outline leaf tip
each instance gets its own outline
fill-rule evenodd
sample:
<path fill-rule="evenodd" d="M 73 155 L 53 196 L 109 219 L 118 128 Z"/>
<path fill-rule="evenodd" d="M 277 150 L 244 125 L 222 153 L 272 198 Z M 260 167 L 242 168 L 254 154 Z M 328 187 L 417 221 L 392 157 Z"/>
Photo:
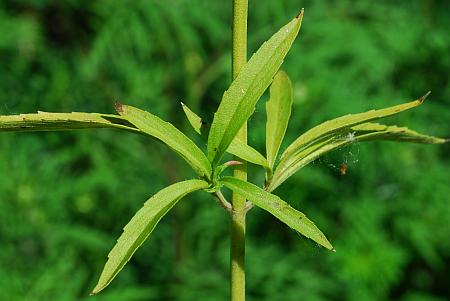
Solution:
<path fill-rule="evenodd" d="M 122 103 L 121 103 L 118 101 L 117 100 L 114 104 L 115 109 L 119 114 L 123 112 L 123 107 Z"/>
<path fill-rule="evenodd" d="M 104 289 L 107 285 L 102 285 L 101 286 L 100 281 L 92 290 L 89 295 L 90 296 L 94 296 L 96 295 Z"/>
<path fill-rule="evenodd" d="M 335 253 L 337 251 L 335 250 L 337 249 L 333 248 L 330 250 Z"/>
<path fill-rule="evenodd" d="M 229 161 L 224 164 L 226 166 L 232 166 L 241 165 L 244 163 L 239 161 L 233 160 L 231 161 Z"/>
<path fill-rule="evenodd" d="M 94 296 L 98 294 L 99 290 L 96 288 L 95 287 L 89 295 L 90 296 Z"/>
<path fill-rule="evenodd" d="M 426 99 L 431 93 L 431 91 L 428 91 L 426 94 L 419 98 L 419 102 L 422 103 L 426 100 Z"/>
<path fill-rule="evenodd" d="M 304 14 L 304 8 L 301 8 L 300 12 L 297 14 L 296 19 L 302 19 Z"/>

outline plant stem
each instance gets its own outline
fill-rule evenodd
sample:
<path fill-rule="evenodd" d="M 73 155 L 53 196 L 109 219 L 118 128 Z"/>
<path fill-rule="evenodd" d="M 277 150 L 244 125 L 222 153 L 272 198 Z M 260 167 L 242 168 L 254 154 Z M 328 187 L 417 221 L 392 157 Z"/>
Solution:
<path fill-rule="evenodd" d="M 233 212 L 232 210 L 231 231 L 230 260 L 231 276 L 231 301 L 245 301 L 245 233 L 246 199 L 233 192 L 232 200 Z M 248 0 L 232 0 L 232 71 L 233 79 L 235 79 L 246 62 L 247 58 L 247 24 Z M 247 181 L 247 166 L 244 164 L 236 167 L 234 171 L 234 177 Z M 236 136 L 243 142 L 247 143 L 247 124 L 245 123 Z"/>
<path fill-rule="evenodd" d="M 226 210 L 231 213 L 232 211 L 232 205 L 228 202 L 220 191 L 219 189 L 214 195 L 219 205 Z"/>

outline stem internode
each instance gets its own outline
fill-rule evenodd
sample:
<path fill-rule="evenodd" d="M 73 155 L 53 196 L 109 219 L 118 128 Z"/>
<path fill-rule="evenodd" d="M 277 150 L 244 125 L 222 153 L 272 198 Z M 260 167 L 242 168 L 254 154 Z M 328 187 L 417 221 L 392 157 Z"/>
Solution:
<path fill-rule="evenodd" d="M 246 201 L 243 197 L 233 192 L 232 200 L 231 237 L 230 255 L 231 281 L 231 301 L 245 301 L 245 231 Z M 233 80 L 237 77 L 242 67 L 246 64 L 247 58 L 247 26 L 248 0 L 232 0 L 232 70 Z M 234 177 L 247 181 L 247 167 L 245 163 L 236 167 L 234 173 Z M 247 123 L 245 123 L 236 136 L 243 142 L 247 143 Z"/>

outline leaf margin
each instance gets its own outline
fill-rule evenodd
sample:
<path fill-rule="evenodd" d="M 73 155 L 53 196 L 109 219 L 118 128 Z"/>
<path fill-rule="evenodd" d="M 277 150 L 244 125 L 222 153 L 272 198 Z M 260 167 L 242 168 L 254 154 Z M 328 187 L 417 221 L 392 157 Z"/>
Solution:
<path fill-rule="evenodd" d="M 270 95 L 269 99 L 266 103 L 266 158 L 269 164 L 270 169 L 273 169 L 280 148 L 286 132 L 292 111 L 293 97 L 293 92 L 292 83 L 287 73 L 280 69 L 275 76 L 270 87 Z"/>
<path fill-rule="evenodd" d="M 295 173 L 308 164 L 327 153 L 349 145 L 355 143 L 379 140 L 382 141 L 389 141 L 428 144 L 441 144 L 449 142 L 450 139 L 441 138 L 429 135 L 421 134 L 406 127 L 400 127 L 396 125 L 387 125 L 369 122 L 354 126 L 344 131 L 336 132 L 334 136 L 329 136 L 325 139 L 304 149 L 293 155 L 289 165 L 279 165 L 275 171 L 272 180 L 266 188 L 268 192 L 274 190 Z"/>
<path fill-rule="evenodd" d="M 137 128 L 148 135 L 158 139 L 181 156 L 201 177 L 211 178 L 212 170 L 210 163 L 205 155 L 193 141 L 169 122 L 167 122 L 149 112 L 129 105 L 125 105 L 120 103 L 116 103 L 116 109 L 120 116 L 122 116 Z"/>
<path fill-rule="evenodd" d="M 192 179 L 176 183 L 168 186 L 158 192 L 148 199 L 140 210 L 139 209 L 123 229 L 122 233 L 108 255 L 108 259 L 98 280 L 97 284 L 92 291 L 90 295 L 95 295 L 107 287 L 121 271 L 139 247 L 145 242 L 156 227 L 159 222 L 176 204 L 179 201 L 186 195 L 195 191 L 208 188 L 209 184 L 205 181 L 196 179 Z M 139 244 L 132 243 L 130 248 L 119 262 L 118 264 L 114 264 L 112 257 L 119 256 L 116 254 L 122 250 L 117 249 L 123 244 L 131 243 L 127 238 L 132 235 L 128 233 L 131 227 L 141 227 L 141 233 L 144 232 L 144 236 L 138 235 L 135 240 Z M 155 213 L 153 222 L 148 222 L 144 226 L 145 220 L 138 222 L 138 219 L 146 217 L 148 220 L 149 211 L 155 208 L 149 207 L 153 204 L 151 202 L 157 202 L 161 194 L 164 198 L 173 193 L 175 193 L 180 190 L 174 197 L 176 198 L 166 199 L 167 205 L 161 206 L 161 204 L 156 204 L 161 207 L 160 211 Z"/>
<path fill-rule="evenodd" d="M 243 124 L 253 114 L 255 106 L 260 97 L 271 83 L 273 77 L 277 72 L 296 37 L 300 29 L 303 17 L 304 9 L 293 19 L 276 32 L 272 37 L 263 44 L 244 66 L 236 78 L 224 93 L 218 109 L 214 116 L 210 131 L 208 137 L 208 158 L 214 167 L 218 165 L 219 161 Z M 265 67 L 270 68 L 269 71 L 261 72 Z M 262 73 L 265 77 L 259 78 Z M 276 45 L 280 46 L 281 50 L 276 47 Z"/>
<path fill-rule="evenodd" d="M 301 212 L 293 208 L 279 197 L 253 184 L 230 176 L 221 178 L 220 183 L 226 187 L 239 194 L 240 194 L 255 205 L 268 212 L 285 224 L 303 235 L 329 250 L 336 251 L 320 229 Z M 298 222 L 294 222 L 297 217 L 304 224 L 300 226 Z M 259 199 L 264 197 L 266 201 Z M 253 190 L 257 192 L 251 192 L 250 190 Z"/>

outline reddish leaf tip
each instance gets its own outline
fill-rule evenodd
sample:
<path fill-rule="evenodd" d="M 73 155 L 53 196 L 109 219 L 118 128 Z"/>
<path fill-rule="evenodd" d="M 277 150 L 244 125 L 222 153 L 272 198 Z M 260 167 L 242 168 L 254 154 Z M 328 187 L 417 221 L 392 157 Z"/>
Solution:
<path fill-rule="evenodd" d="M 243 163 L 239 161 L 233 160 L 231 161 L 229 161 L 224 164 L 226 166 L 231 166 L 242 165 Z"/>
<path fill-rule="evenodd" d="M 299 13 L 298 13 L 296 17 L 297 19 L 302 18 L 303 18 L 304 12 L 304 8 L 302 8 Z"/>
<path fill-rule="evenodd" d="M 118 101 L 117 100 L 114 104 L 115 109 L 119 114 L 123 112 L 123 105 Z"/>
<path fill-rule="evenodd" d="M 420 103 L 423 103 L 426 99 L 431 93 L 431 91 L 428 91 L 426 94 L 419 98 Z"/>

